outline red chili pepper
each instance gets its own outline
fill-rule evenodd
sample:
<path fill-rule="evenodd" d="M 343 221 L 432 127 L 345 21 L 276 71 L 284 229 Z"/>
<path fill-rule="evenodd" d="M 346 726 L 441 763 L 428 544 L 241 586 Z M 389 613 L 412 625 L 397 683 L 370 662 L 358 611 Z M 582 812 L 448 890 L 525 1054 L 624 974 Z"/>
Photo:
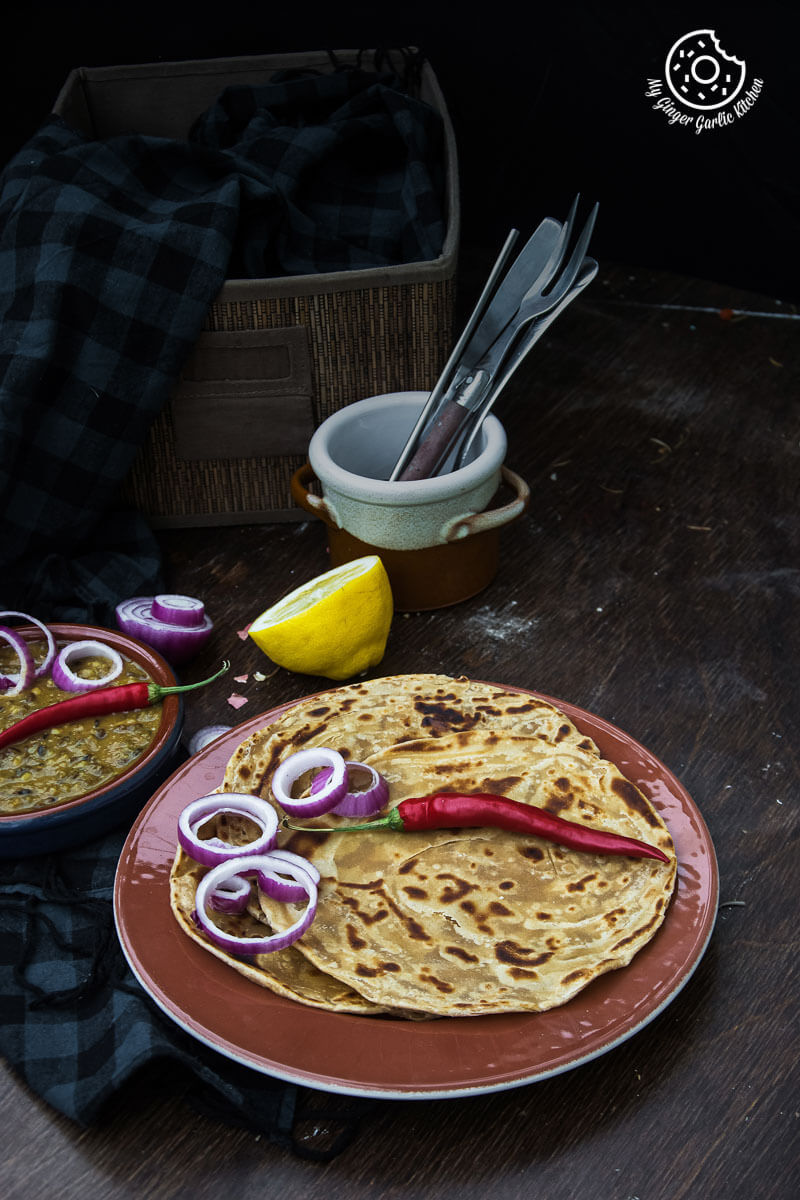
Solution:
<path fill-rule="evenodd" d="M 167 695 L 188 692 L 212 682 L 229 669 L 230 663 L 225 661 L 221 669 L 208 679 L 192 684 L 168 686 L 142 682 L 104 688 L 82 694 L 33 711 L 0 733 L 0 750 L 43 730 L 84 718 L 137 709 L 155 704 Z"/>
<path fill-rule="evenodd" d="M 525 834 L 532 834 L 571 848 L 591 852 L 620 854 L 638 857 L 651 857 L 667 863 L 670 859 L 660 849 L 638 840 L 570 821 L 552 814 L 541 808 L 489 793 L 462 794 L 450 793 L 437 793 L 427 796 L 406 799 L 384 817 L 362 824 L 337 827 L 333 830 L 317 827 L 317 831 L 338 832 L 384 828 L 405 832 L 441 829 L 491 826 Z M 300 828 L 287 823 L 289 828 Z"/>

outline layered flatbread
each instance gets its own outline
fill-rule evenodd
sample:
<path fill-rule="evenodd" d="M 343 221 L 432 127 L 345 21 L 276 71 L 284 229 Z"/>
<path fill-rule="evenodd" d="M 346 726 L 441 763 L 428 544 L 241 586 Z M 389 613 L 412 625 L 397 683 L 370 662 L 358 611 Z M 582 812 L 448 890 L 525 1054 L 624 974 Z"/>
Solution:
<path fill-rule="evenodd" d="M 474 728 L 501 730 L 530 735 L 550 745 L 578 744 L 594 750 L 593 743 L 578 731 L 572 722 L 544 700 L 491 685 L 440 675 L 409 675 L 377 679 L 330 690 L 296 705 L 272 725 L 251 735 L 233 752 L 220 790 L 247 792 L 270 798 L 270 780 L 275 769 L 289 754 L 306 747 L 328 745 L 337 749 L 347 758 L 358 761 L 399 742 L 418 737 L 437 737 Z"/>
<path fill-rule="evenodd" d="M 376 1004 L 391 1005 L 401 997 L 408 1007 L 434 1015 L 477 1015 L 490 1012 L 539 1011 L 562 1004 L 600 974 L 626 965 L 663 922 L 676 868 L 670 836 L 659 819 L 615 767 L 598 756 L 576 747 L 555 753 L 534 738 L 473 730 L 437 739 L 421 739 L 391 747 L 367 760 L 389 780 L 393 807 L 407 797 L 442 790 L 470 793 L 490 791 L 558 813 L 562 817 L 647 841 L 670 855 L 670 862 L 569 850 L 541 838 L 488 828 L 410 833 L 387 831 L 295 835 L 288 845 L 316 865 L 323 879 L 315 921 L 300 943 L 303 954 L 322 970 L 348 984 Z M 285 929 L 298 915 L 293 907 L 261 899 L 269 924 Z"/>
<path fill-rule="evenodd" d="M 407 797 L 438 791 L 493 792 L 589 825 L 644 840 L 666 852 L 669 862 L 564 849 L 545 839 L 490 828 L 404 833 L 386 830 L 343 833 L 283 832 L 280 843 L 313 862 L 322 874 L 316 918 L 301 940 L 287 949 L 243 962 L 214 947 L 193 922 L 194 890 L 204 870 L 179 850 L 172 873 L 172 907 L 187 934 L 259 984 L 307 1005 L 359 1014 L 428 1017 L 543 1010 L 564 1003 L 599 975 L 624 966 L 654 936 L 666 913 L 675 880 L 674 848 L 666 826 L 647 800 L 562 713 L 533 697 L 441 676 L 401 676 L 335 689 L 289 710 L 277 723 L 247 739 L 232 755 L 221 790 L 267 795 L 274 768 L 297 748 L 327 745 L 349 758 L 371 763 L 390 783 L 390 809 Z M 287 928 L 298 916 L 297 906 L 271 902 L 254 887 L 248 913 L 223 919 L 236 932 Z M 307 823 L 333 827 L 350 823 L 330 815 Z"/>

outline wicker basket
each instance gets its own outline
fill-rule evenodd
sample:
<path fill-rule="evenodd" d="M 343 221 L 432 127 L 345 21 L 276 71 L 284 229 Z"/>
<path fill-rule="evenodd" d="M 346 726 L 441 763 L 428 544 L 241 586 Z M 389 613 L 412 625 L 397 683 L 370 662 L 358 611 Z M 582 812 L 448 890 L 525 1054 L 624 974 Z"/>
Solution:
<path fill-rule="evenodd" d="M 455 141 L 447 110 L 433 71 L 427 62 L 422 68 L 420 98 L 435 106 L 444 119 L 447 187 L 447 228 L 442 253 L 436 260 L 384 268 L 256 280 L 227 280 L 209 311 L 205 327 L 170 403 L 156 420 L 126 482 L 126 497 L 160 527 L 264 522 L 305 518 L 291 497 L 291 476 L 304 461 L 312 430 L 333 411 L 366 396 L 400 390 L 429 390 L 443 367 L 453 336 L 454 287 L 460 224 Z M 98 68 L 79 68 L 71 73 L 53 109 L 95 137 L 126 131 L 184 137 L 195 118 L 211 104 L 228 83 L 265 83 L 275 71 L 291 68 L 332 69 L 328 52 Z M 356 64 L 364 55 L 348 50 L 335 52 L 339 64 Z"/>

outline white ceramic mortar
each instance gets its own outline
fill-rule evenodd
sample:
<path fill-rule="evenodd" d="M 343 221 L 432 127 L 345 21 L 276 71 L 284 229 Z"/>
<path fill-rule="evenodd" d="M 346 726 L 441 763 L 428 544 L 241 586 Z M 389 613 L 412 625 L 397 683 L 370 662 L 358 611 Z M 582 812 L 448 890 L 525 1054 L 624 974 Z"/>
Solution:
<path fill-rule="evenodd" d="M 502 424 L 492 414 L 485 419 L 472 460 L 458 470 L 428 479 L 389 482 L 388 478 L 429 395 L 425 392 L 409 391 L 370 397 L 339 410 L 321 424 L 310 440 L 308 458 L 324 494 L 315 507 L 339 528 L 376 547 L 398 550 L 413 550 L 451 542 L 472 532 L 464 519 L 484 510 L 499 487 L 507 442 Z"/>

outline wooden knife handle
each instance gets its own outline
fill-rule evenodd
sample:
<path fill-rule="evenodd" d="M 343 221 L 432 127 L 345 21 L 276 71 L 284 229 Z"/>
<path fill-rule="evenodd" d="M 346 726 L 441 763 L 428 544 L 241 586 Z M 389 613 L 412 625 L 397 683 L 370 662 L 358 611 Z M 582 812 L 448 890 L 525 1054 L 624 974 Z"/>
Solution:
<path fill-rule="evenodd" d="M 397 479 L 401 481 L 414 480 L 430 477 L 447 451 L 461 425 L 469 417 L 469 411 L 461 405 L 451 400 L 445 401 L 429 431 L 420 443 L 411 459 Z"/>

